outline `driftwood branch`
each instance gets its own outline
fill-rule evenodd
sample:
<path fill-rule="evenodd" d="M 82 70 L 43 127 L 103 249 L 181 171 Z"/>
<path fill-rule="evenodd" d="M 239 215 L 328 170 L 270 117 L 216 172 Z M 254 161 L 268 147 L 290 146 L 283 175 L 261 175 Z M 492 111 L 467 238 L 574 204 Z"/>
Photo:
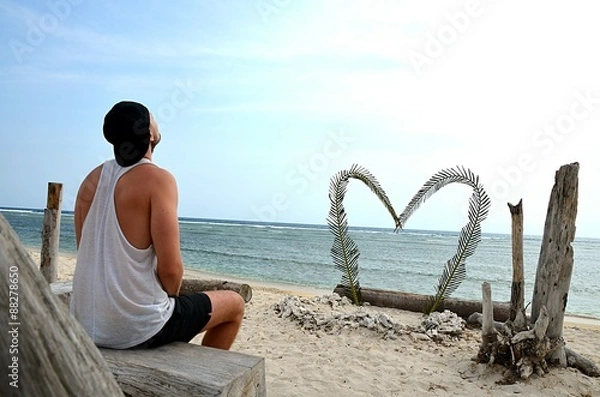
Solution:
<path fill-rule="evenodd" d="M 525 290 L 524 273 L 523 234 L 523 221 L 522 200 L 516 205 L 508 204 L 510 210 L 512 223 L 512 254 L 513 276 L 511 288 L 510 319 L 513 323 L 515 328 L 521 330 L 526 328 L 526 319 L 524 307 L 524 288 Z"/>
<path fill-rule="evenodd" d="M 568 366 L 575 368 L 579 370 L 584 374 L 591 377 L 600 377 L 600 369 L 590 360 L 582 356 L 576 352 L 570 349 L 565 347 L 564 349 L 566 354 Z"/>
<path fill-rule="evenodd" d="M 549 322 L 549 318 L 545 307 L 542 308 L 533 329 L 519 332 L 512 338 L 512 343 L 516 344 L 528 339 L 534 339 L 541 340 L 545 337 L 547 329 Z"/>

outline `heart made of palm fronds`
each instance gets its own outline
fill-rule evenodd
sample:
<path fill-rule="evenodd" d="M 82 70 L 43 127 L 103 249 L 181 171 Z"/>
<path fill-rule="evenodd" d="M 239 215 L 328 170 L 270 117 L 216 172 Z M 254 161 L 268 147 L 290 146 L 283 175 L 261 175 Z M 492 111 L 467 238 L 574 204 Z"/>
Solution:
<path fill-rule="evenodd" d="M 358 260 L 360 255 L 358 247 L 348 233 L 347 215 L 343 203 L 350 177 L 364 182 L 384 205 L 393 218 L 396 230 L 403 228 L 407 220 L 426 200 L 443 187 L 452 183 L 466 184 L 473 188 L 473 193 L 469 201 L 468 222 L 459 233 L 457 253 L 447 261 L 438 282 L 435 295 L 431 297 L 424 311 L 429 314 L 441 307 L 443 300 L 451 295 L 466 277 L 466 259 L 473 254 L 481 239 L 481 222 L 487 217 L 491 203 L 477 176 L 471 170 L 459 167 L 441 170 L 430 178 L 413 197 L 400 215 L 397 215 L 387 195 L 374 176 L 364 167 L 354 164 L 350 169 L 340 171 L 331 178 L 329 196 L 331 205 L 327 220 L 329 228 L 334 237 L 331 253 L 335 267 L 343 273 L 341 283 L 347 296 L 356 304 L 362 304 L 360 289 Z"/>

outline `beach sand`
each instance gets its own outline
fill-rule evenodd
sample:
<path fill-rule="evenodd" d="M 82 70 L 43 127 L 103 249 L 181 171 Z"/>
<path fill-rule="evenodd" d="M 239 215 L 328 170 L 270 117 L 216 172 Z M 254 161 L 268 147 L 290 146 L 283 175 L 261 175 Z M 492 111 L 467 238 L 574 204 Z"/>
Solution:
<path fill-rule="evenodd" d="M 289 295 L 308 297 L 330 294 L 330 292 L 283 285 L 278 285 L 229 278 L 225 280 L 249 283 L 253 289 L 253 298 L 247 305 L 243 324 L 232 350 L 265 358 L 267 391 L 269 396 L 329 396 L 489 396 L 600 396 L 600 378 L 591 378 L 574 369 L 553 368 L 542 377 L 533 374 L 530 379 L 511 385 L 500 385 L 495 382 L 503 378 L 501 367 L 474 363 L 471 359 L 477 354 L 480 342 L 480 331 L 467 329 L 460 338 L 439 343 L 412 335 L 403 335 L 394 340 L 385 340 L 378 334 L 365 328 L 345 329 L 338 335 L 304 330 L 289 318 L 280 318 L 275 311 L 275 306 Z M 566 317 L 564 335 L 567 346 L 600 365 L 600 321 L 586 318 Z M 387 308 L 365 307 L 365 311 L 386 313 L 397 322 L 418 327 L 422 314 Z M 61 255 L 59 262 L 59 279 L 64 281 L 72 278 L 75 262 L 74 256 Z M 224 278 L 186 270 L 186 277 Z M 39 263 L 39 253 L 29 250 L 35 263 Z M 191 342 L 200 343 L 201 335 Z"/>

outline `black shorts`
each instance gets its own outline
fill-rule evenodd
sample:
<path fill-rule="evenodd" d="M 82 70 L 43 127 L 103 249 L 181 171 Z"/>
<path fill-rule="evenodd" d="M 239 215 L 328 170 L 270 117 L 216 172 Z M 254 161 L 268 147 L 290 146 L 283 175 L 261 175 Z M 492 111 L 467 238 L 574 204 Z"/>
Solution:
<path fill-rule="evenodd" d="M 175 305 L 172 316 L 158 333 L 145 342 L 135 347 L 137 348 L 153 348 L 173 342 L 188 342 L 196 336 L 206 325 L 211 318 L 212 306 L 210 299 L 205 293 L 200 292 L 188 295 L 182 295 L 174 297 Z"/>

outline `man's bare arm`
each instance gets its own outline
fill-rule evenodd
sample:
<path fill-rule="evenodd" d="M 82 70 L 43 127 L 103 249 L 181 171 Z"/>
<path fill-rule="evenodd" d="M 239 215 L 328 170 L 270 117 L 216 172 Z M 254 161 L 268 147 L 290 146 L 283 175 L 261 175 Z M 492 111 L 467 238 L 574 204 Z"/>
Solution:
<path fill-rule="evenodd" d="M 90 172 L 82 182 L 79 188 L 76 199 L 74 211 L 74 220 L 76 243 L 77 249 L 79 246 L 83 224 L 92 203 L 96 190 L 102 169 L 102 164 Z"/>
<path fill-rule="evenodd" d="M 183 264 L 180 249 L 179 225 L 177 216 L 178 196 L 176 182 L 172 175 L 165 170 L 157 168 L 155 172 L 156 178 L 152 178 L 153 185 L 150 204 L 150 210 L 151 214 L 150 225 L 152 241 L 157 257 L 157 273 L 164 290 L 171 296 L 179 295 L 183 274 Z"/>

